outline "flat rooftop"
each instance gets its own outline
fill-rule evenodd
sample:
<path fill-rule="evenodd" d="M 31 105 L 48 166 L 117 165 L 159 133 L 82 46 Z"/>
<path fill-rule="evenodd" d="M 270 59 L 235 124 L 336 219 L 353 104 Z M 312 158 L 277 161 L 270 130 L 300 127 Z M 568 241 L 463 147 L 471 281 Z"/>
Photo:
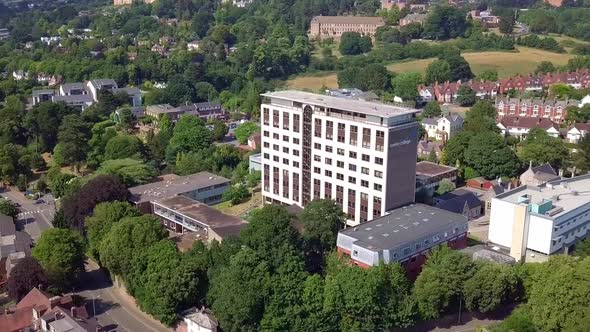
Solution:
<path fill-rule="evenodd" d="M 408 242 L 413 242 L 417 239 L 443 230 L 454 224 L 467 223 L 467 218 L 461 215 L 423 204 L 414 204 L 392 210 L 389 214 L 360 225 L 346 229 L 339 232 L 356 240 L 355 244 L 364 248 L 375 251 L 380 250 L 387 250 L 401 245 Z"/>
<path fill-rule="evenodd" d="M 270 98 L 272 104 L 272 99 L 278 99 L 292 101 L 306 104 L 310 104 L 322 107 L 342 110 L 381 117 L 392 117 L 402 115 L 414 114 L 420 112 L 417 109 L 370 101 L 364 101 L 352 99 L 347 99 L 339 97 L 317 94 L 294 90 L 286 90 L 282 91 L 270 92 L 260 94 L 264 97 Z"/>
<path fill-rule="evenodd" d="M 443 165 L 439 165 L 439 164 L 427 161 L 421 161 L 416 164 L 416 174 L 426 176 L 435 176 L 443 174 L 454 171 L 457 171 L 457 168 Z"/>
<path fill-rule="evenodd" d="M 510 203 L 517 204 L 520 197 L 524 195 L 528 195 L 530 204 L 539 204 L 544 200 L 551 200 L 554 208 L 562 208 L 563 211 L 556 213 L 552 213 L 546 217 L 557 218 L 583 205 L 590 203 L 590 174 L 587 174 L 571 178 L 558 180 L 549 182 L 541 186 L 522 186 L 515 189 L 499 195 L 496 198 Z"/>
<path fill-rule="evenodd" d="M 203 203 L 198 202 L 185 196 L 179 195 L 159 200 L 155 202 L 160 205 L 201 223 L 206 225 L 213 230 L 224 229 L 235 229 L 239 235 L 239 230 L 246 224 L 240 217 L 225 214 L 218 210 Z"/>
<path fill-rule="evenodd" d="M 220 176 L 207 172 L 201 172 L 195 174 L 168 179 L 128 188 L 131 194 L 131 201 L 137 204 L 169 197 L 211 186 L 223 184 L 230 182 L 230 180 Z"/>

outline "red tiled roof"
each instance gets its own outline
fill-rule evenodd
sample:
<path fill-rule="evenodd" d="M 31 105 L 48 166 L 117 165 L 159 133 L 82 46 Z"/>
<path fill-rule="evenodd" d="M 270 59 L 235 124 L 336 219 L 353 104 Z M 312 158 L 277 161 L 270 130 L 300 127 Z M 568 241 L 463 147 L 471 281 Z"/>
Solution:
<path fill-rule="evenodd" d="M 548 129 L 552 127 L 558 129 L 558 125 L 546 118 L 523 117 L 517 116 L 504 116 L 499 122 L 506 128 L 510 127 L 515 128 L 524 128 L 528 129 L 537 128 Z"/>
<path fill-rule="evenodd" d="M 3 332 L 17 332 L 23 329 L 32 325 L 33 315 L 31 308 L 27 308 L 23 309 L 18 309 L 11 313 L 5 313 L 0 316 L 0 330 Z"/>
<path fill-rule="evenodd" d="M 50 308 L 51 304 L 49 300 L 52 296 L 45 292 L 41 291 L 35 287 L 17 304 L 17 309 L 30 308 L 35 307 L 43 304 L 46 308 Z"/>

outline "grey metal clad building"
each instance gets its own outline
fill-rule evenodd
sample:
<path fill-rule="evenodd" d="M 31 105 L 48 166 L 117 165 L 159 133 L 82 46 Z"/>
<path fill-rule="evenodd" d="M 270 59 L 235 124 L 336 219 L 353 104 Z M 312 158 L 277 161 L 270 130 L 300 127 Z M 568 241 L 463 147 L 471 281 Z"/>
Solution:
<path fill-rule="evenodd" d="M 403 262 L 416 256 L 420 255 L 424 256 L 431 247 L 447 242 L 451 248 L 460 248 L 466 245 L 467 219 L 462 215 L 445 211 L 431 206 L 420 204 L 411 204 L 391 211 L 386 215 L 369 222 L 343 230 L 338 234 L 337 241 L 338 252 L 350 255 L 351 259 L 360 266 L 375 266 L 381 263 Z"/>

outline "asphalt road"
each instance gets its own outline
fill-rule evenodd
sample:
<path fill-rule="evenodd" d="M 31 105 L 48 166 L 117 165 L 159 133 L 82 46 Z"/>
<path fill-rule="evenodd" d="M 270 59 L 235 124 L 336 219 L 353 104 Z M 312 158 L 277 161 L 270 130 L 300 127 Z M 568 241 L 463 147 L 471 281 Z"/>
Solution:
<path fill-rule="evenodd" d="M 18 229 L 27 232 L 34 240 L 38 239 L 42 231 L 52 227 L 51 220 L 52 222 L 55 211 L 55 205 L 53 197 L 50 195 L 46 195 L 42 197 L 43 203 L 35 204 L 35 201 L 27 198 L 20 192 L 8 188 L 0 194 L 3 197 L 11 201 L 20 205 L 19 208 L 21 212 L 18 215 L 16 224 Z"/>
<path fill-rule="evenodd" d="M 150 316 L 142 312 L 122 294 L 120 290 L 114 287 L 108 275 L 101 269 L 99 269 L 96 263 L 89 260 L 86 266 L 86 272 L 80 277 L 79 288 L 75 292 L 90 301 L 90 310 L 94 310 L 99 323 L 109 331 L 126 331 L 133 332 L 137 331 L 156 332 L 170 332 L 172 330 L 164 326 Z"/>

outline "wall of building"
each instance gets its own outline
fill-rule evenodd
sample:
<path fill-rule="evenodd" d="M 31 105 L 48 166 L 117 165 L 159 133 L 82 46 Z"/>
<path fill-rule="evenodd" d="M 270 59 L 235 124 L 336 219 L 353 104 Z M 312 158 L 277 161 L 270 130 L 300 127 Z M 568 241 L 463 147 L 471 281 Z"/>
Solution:
<path fill-rule="evenodd" d="M 516 205 L 512 203 L 506 202 L 496 198 L 492 199 L 492 205 L 490 217 L 489 233 L 488 236 L 489 240 L 494 243 L 509 248 L 512 244 L 512 233 L 514 218 L 516 211 Z"/>
<path fill-rule="evenodd" d="M 213 205 L 221 202 L 223 194 L 230 188 L 230 183 L 228 182 L 226 183 L 217 185 L 199 189 L 185 193 L 183 195 L 200 202 L 204 203 L 208 205 Z"/>
<path fill-rule="evenodd" d="M 387 211 L 415 201 L 415 197 L 416 173 L 416 161 L 418 138 L 418 122 L 413 122 L 389 129 L 387 143 L 387 169 L 385 173 L 387 191 L 385 201 L 385 210 Z"/>

